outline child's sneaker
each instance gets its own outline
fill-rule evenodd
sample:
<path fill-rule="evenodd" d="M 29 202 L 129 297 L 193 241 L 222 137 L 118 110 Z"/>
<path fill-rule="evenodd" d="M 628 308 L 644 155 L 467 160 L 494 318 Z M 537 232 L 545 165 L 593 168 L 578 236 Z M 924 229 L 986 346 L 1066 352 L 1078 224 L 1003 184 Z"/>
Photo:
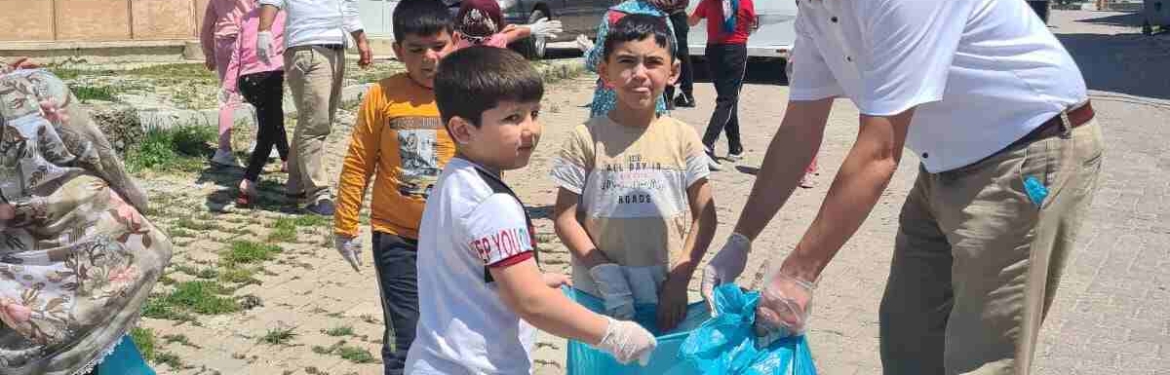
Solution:
<path fill-rule="evenodd" d="M 738 162 L 742 160 L 744 156 L 744 151 L 740 150 L 742 151 L 729 153 L 727 157 L 728 160 L 734 162 Z"/>

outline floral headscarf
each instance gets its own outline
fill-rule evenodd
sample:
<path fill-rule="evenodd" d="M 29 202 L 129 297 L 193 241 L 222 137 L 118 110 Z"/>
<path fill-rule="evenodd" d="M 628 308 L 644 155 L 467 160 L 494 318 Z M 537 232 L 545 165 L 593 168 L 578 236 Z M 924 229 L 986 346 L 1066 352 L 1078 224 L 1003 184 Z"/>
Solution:
<path fill-rule="evenodd" d="M 456 29 L 459 33 L 459 36 L 474 45 L 482 44 L 494 35 L 504 30 L 505 25 L 499 4 L 494 0 L 464 0 L 456 16 Z"/>
<path fill-rule="evenodd" d="M 20 70 L 0 75 L 0 373 L 7 375 L 78 375 L 88 373 L 111 351 L 137 320 L 142 306 L 171 255 L 171 242 L 140 213 L 148 201 L 126 173 L 110 145 L 60 79 L 42 70 Z"/>

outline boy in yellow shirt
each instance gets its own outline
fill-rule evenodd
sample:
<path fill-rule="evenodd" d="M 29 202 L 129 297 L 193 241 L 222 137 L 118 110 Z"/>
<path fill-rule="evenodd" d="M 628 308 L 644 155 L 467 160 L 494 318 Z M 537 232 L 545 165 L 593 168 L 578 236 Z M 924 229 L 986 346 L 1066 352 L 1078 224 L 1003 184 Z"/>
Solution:
<path fill-rule="evenodd" d="M 335 215 L 336 248 L 355 270 L 359 270 L 361 246 L 359 231 L 359 213 L 370 178 L 374 176 L 371 221 L 374 262 L 381 290 L 385 325 L 382 352 L 385 374 L 402 374 L 407 352 L 414 339 L 418 316 L 417 272 L 416 267 L 419 226 L 426 200 L 442 169 L 455 152 L 454 144 L 443 126 L 433 92 L 434 74 L 439 61 L 452 47 L 450 14 L 441 2 L 430 0 L 405 0 L 398 4 L 394 12 L 395 53 L 408 71 L 382 80 L 370 88 L 362 103 L 339 181 L 339 200 Z"/>

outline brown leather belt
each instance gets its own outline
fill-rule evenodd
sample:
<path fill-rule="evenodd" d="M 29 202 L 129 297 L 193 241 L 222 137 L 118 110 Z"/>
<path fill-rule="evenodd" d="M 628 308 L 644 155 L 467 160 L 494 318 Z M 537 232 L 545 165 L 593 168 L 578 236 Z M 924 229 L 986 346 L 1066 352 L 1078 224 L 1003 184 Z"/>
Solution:
<path fill-rule="evenodd" d="M 1095 112 L 1091 105 L 1087 100 L 1084 104 L 1055 116 L 1009 146 L 1004 149 L 1010 149 L 1020 145 L 1026 144 L 1048 138 L 1062 135 L 1066 130 L 1063 125 L 1065 117 L 1069 123 L 1067 131 L 1081 126 L 1092 120 L 1095 116 Z"/>

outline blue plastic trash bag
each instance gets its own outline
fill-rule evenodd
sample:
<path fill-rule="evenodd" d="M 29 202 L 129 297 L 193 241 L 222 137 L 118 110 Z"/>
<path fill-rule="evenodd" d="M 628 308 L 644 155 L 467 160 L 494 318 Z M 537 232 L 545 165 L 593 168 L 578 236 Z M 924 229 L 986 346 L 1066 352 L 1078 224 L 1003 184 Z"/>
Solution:
<path fill-rule="evenodd" d="M 635 321 L 655 335 L 658 341 L 658 346 L 651 356 L 649 364 L 643 368 L 636 363 L 621 366 L 612 356 L 589 345 L 575 340 L 569 340 L 567 356 L 567 375 L 699 375 L 700 373 L 694 366 L 679 358 L 679 351 L 684 341 L 692 331 L 710 318 L 709 308 L 705 302 L 688 305 L 685 320 L 672 332 L 658 332 L 656 305 L 635 305 Z M 563 292 L 578 303 L 595 312 L 602 313 L 604 309 L 603 300 L 586 293 L 566 288 Z"/>
<path fill-rule="evenodd" d="M 719 314 L 691 332 L 690 336 L 683 342 L 680 355 L 703 375 L 816 375 L 816 370 L 805 336 L 777 340 L 765 348 L 757 348 L 753 328 L 756 307 L 760 299 L 759 292 L 745 292 L 735 284 L 725 284 L 714 291 L 715 307 Z"/>
<path fill-rule="evenodd" d="M 129 335 L 126 335 L 116 347 L 113 352 L 106 357 L 98 367 L 98 374 L 103 375 L 156 375 L 156 373 L 149 367 Z"/>

